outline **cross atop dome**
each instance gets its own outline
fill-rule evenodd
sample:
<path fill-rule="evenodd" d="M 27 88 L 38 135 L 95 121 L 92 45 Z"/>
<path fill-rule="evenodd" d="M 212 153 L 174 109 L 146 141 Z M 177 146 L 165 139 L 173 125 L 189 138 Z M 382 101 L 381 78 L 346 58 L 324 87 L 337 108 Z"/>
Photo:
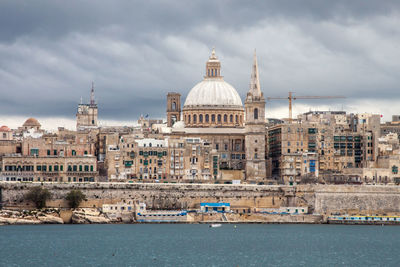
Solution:
<path fill-rule="evenodd" d="M 212 48 L 211 56 L 208 58 L 212 60 L 217 60 L 218 59 L 215 52 L 215 47 Z"/>
<path fill-rule="evenodd" d="M 217 57 L 215 52 L 215 48 L 213 47 L 211 54 L 208 61 L 206 63 L 206 74 L 205 78 L 222 78 L 222 76 L 220 74 L 221 64 Z"/>

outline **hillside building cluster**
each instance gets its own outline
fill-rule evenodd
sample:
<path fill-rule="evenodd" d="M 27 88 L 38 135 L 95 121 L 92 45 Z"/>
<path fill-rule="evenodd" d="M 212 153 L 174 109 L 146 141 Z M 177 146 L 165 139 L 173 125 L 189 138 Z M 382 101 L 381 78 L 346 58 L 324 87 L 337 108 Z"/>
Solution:
<path fill-rule="evenodd" d="M 98 106 L 95 100 L 93 84 L 89 104 L 79 103 L 76 115 L 76 130 L 69 130 L 61 127 L 54 133 L 44 131 L 36 118 L 30 118 L 20 127 L 13 129 L 3 125 L 0 129 L 0 180 L 8 181 L 71 182 L 172 182 L 227 183 L 285 184 L 314 183 L 399 183 L 400 149 L 399 141 L 400 127 L 400 116 L 393 116 L 393 122 L 381 124 L 381 116 L 376 114 L 349 114 L 344 111 L 311 111 L 300 115 L 293 120 L 266 119 L 266 101 L 260 84 L 257 58 L 254 53 L 249 89 L 243 103 L 235 88 L 224 80 L 221 74 L 221 63 L 213 49 L 206 65 L 204 79 L 190 90 L 182 107 L 180 92 L 167 93 L 166 122 L 141 116 L 136 126 L 126 126 L 106 127 L 98 125 Z"/>

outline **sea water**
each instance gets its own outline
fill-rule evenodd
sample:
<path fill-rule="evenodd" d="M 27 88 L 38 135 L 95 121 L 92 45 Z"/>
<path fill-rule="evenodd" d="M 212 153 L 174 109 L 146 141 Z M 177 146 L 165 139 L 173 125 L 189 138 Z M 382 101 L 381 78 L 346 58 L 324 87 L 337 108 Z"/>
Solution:
<path fill-rule="evenodd" d="M 133 224 L 129 225 L 46 225 L 0 226 L 0 266 L 400 266 L 400 227 L 392 226 L 317 225 L 287 225 L 253 224 L 223 225 L 217 228 L 211 228 L 204 224 Z"/>

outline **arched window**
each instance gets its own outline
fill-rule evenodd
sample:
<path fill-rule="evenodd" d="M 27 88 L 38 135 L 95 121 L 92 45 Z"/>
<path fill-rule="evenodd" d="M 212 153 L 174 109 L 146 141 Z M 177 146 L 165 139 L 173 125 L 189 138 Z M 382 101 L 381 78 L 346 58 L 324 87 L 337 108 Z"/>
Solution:
<path fill-rule="evenodd" d="M 228 118 L 226 114 L 224 114 L 224 122 L 227 122 L 228 119 L 226 118 Z"/>
<path fill-rule="evenodd" d="M 211 73 L 212 75 L 210 76 L 214 76 L 214 70 L 212 68 Z"/>
<path fill-rule="evenodd" d="M 257 120 L 258 118 L 258 110 L 256 107 L 254 110 L 254 119 Z"/>
<path fill-rule="evenodd" d="M 235 122 L 238 123 L 238 115 L 235 115 Z"/>
<path fill-rule="evenodd" d="M 201 113 L 199 116 L 199 122 L 202 123 L 203 121 L 203 116 Z"/>
<path fill-rule="evenodd" d="M 212 114 L 211 118 L 212 122 L 215 122 L 215 114 Z"/>
<path fill-rule="evenodd" d="M 233 123 L 233 115 L 231 113 L 230 118 L 230 122 Z"/>
<path fill-rule="evenodd" d="M 209 114 L 206 114 L 205 117 L 205 122 L 207 122 L 208 124 L 209 120 Z"/>
<path fill-rule="evenodd" d="M 208 76 L 210 76 L 210 69 L 208 69 Z"/>
<path fill-rule="evenodd" d="M 193 116 L 193 123 L 197 123 L 197 116 L 195 113 Z"/>
<path fill-rule="evenodd" d="M 191 115 L 188 115 L 188 122 L 190 125 L 191 121 Z"/>
<path fill-rule="evenodd" d="M 176 102 L 173 102 L 172 105 L 172 110 L 174 110 L 175 112 L 176 108 Z"/>
<path fill-rule="evenodd" d="M 220 124 L 221 120 L 221 114 L 218 114 L 218 121 Z"/>

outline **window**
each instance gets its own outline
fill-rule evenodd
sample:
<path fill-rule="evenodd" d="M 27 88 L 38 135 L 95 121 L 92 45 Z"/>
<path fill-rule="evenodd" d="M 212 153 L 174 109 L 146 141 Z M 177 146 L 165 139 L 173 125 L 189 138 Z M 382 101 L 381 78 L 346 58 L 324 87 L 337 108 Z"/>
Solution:
<path fill-rule="evenodd" d="M 3 137 L 5 140 L 6 136 L 6 133 L 3 133 Z"/>
<path fill-rule="evenodd" d="M 235 122 L 238 123 L 238 115 L 235 115 Z"/>
<path fill-rule="evenodd" d="M 258 110 L 256 107 L 254 110 L 254 119 L 257 120 L 258 118 Z"/>
<path fill-rule="evenodd" d="M 212 114 L 211 118 L 212 122 L 215 122 L 215 114 Z"/>
<path fill-rule="evenodd" d="M 50 156 L 50 150 L 47 150 L 47 155 Z"/>
<path fill-rule="evenodd" d="M 221 120 L 221 116 L 222 115 L 218 114 L 218 121 L 220 124 Z"/>
<path fill-rule="evenodd" d="M 224 122 L 227 122 L 227 116 L 228 115 L 224 114 Z"/>
<path fill-rule="evenodd" d="M 395 165 L 393 165 L 392 168 L 392 173 L 394 174 L 398 174 L 398 167 Z"/>
<path fill-rule="evenodd" d="M 191 115 L 188 115 L 188 123 L 191 123 Z"/>
<path fill-rule="evenodd" d="M 35 155 L 38 156 L 39 154 L 39 149 L 33 148 L 35 149 L 31 149 L 30 152 L 31 155 Z"/>
<path fill-rule="evenodd" d="M 230 122 L 233 123 L 233 115 L 231 113 L 230 118 Z"/>
<path fill-rule="evenodd" d="M 94 168 L 92 164 L 90 167 L 90 171 L 93 172 L 94 170 Z"/>
<path fill-rule="evenodd" d="M 176 109 L 176 102 L 173 102 L 172 105 L 172 110 L 175 111 Z"/>
<path fill-rule="evenodd" d="M 203 121 L 203 116 L 201 113 L 199 116 L 199 122 L 202 123 Z"/>
<path fill-rule="evenodd" d="M 76 151 L 74 150 L 72 150 L 72 156 L 76 156 Z"/>
<path fill-rule="evenodd" d="M 197 123 L 197 116 L 195 113 L 193 116 L 193 123 Z"/>
<path fill-rule="evenodd" d="M 206 114 L 205 117 L 205 122 L 207 122 L 208 124 L 209 120 L 209 114 Z"/>
<path fill-rule="evenodd" d="M 55 150 L 53 151 L 55 156 L 57 155 L 57 150 Z"/>

